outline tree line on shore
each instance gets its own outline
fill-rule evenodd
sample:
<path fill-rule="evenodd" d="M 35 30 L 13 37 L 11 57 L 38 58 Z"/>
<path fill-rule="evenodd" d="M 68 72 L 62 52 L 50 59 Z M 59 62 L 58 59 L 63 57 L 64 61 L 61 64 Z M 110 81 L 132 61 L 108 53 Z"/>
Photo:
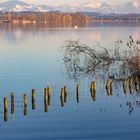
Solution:
<path fill-rule="evenodd" d="M 65 25 L 73 26 L 80 25 L 84 25 L 88 23 L 90 19 L 89 17 L 82 13 L 68 13 L 52 12 L 28 12 L 30 13 L 25 12 L 17 13 L 11 12 L 8 12 L 0 14 L 0 21 L 5 21 L 15 23 L 28 23 L 45 22 L 50 22 L 58 24 L 63 23 Z"/>

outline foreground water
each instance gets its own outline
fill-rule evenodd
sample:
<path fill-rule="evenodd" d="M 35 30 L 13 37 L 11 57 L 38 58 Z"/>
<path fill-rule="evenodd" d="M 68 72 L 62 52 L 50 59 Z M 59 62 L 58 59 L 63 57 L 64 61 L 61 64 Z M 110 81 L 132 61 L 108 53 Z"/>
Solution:
<path fill-rule="evenodd" d="M 140 110 L 138 102 L 140 101 L 139 94 L 134 88 L 131 96 L 128 87 L 125 95 L 122 86 L 122 81 L 115 82 L 113 88 L 113 96 L 108 96 L 105 89 L 106 79 L 102 79 L 101 77 L 95 76 L 84 77 L 77 81 L 69 79 L 63 61 L 63 57 L 64 53 L 62 47 L 65 43 L 66 40 L 80 40 L 85 43 L 92 46 L 98 41 L 101 45 L 110 48 L 114 46 L 114 42 L 118 39 L 127 40 L 129 35 L 133 35 L 134 39 L 139 39 L 140 35 L 140 26 L 130 26 L 122 24 L 118 25 L 102 25 L 76 29 L 70 28 L 46 28 L 12 27 L 8 25 L 0 29 L 0 75 L 0 139 L 11 140 L 44 139 L 108 139 L 123 139 L 132 140 L 140 138 L 140 121 L 139 123 Z M 48 112 L 44 112 L 44 87 L 51 86 L 51 103 L 48 108 Z M 62 108 L 60 98 L 61 88 L 65 85 L 67 85 L 68 93 L 67 101 Z M 8 97 L 9 105 L 8 121 L 4 122 L 3 99 L 6 95 Z M 97 85 L 96 102 L 91 98 L 90 89 L 90 85 L 93 80 L 96 80 Z M 14 115 L 10 115 L 10 93 L 15 92 L 15 111 Z M 31 100 L 31 91 L 34 87 L 36 91 L 36 109 L 32 111 Z M 23 104 L 23 94 L 28 94 L 27 116 L 24 115 Z M 80 86 L 79 103 L 77 103 L 76 92 L 76 88 L 77 82 Z"/>

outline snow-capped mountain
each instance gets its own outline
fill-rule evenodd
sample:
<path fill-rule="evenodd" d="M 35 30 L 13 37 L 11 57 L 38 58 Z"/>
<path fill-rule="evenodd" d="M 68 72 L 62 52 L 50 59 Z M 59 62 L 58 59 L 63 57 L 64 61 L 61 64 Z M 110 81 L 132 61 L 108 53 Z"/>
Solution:
<path fill-rule="evenodd" d="M 132 2 L 126 3 L 122 5 L 118 5 L 114 7 L 116 8 L 114 8 L 116 13 L 140 13 L 140 5 L 139 7 L 140 2 L 139 0 L 139 2 L 135 3 L 137 2 Z"/>
<path fill-rule="evenodd" d="M 32 11 L 36 10 L 36 6 L 34 5 L 28 4 L 18 0 L 11 0 L 13 1 L 3 2 L 5 3 L 0 3 L 0 10 L 3 11 L 18 11 L 16 12 L 20 11 L 18 12 L 23 11 L 29 11 L 27 10 Z"/>
<path fill-rule="evenodd" d="M 30 4 L 23 2 L 19 0 L 12 0 L 7 2 L 1 3 L 0 4 L 0 11 L 13 11 L 17 12 L 26 11 L 34 11 L 41 12 L 52 11 L 69 12 L 90 12 L 107 13 L 125 13 L 123 14 L 130 13 L 140 13 L 140 1 L 138 0 L 133 0 L 132 2 L 126 3 L 119 5 L 113 5 L 109 3 L 101 3 L 91 2 L 80 4 L 74 3 L 76 4 L 69 4 L 59 5 L 54 4 L 53 6 L 45 5 L 38 5 Z"/>

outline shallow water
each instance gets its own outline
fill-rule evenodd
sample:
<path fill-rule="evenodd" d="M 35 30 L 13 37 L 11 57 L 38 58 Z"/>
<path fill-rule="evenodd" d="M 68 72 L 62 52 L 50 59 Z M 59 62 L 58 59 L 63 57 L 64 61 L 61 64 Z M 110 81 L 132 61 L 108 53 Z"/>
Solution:
<path fill-rule="evenodd" d="M 0 108 L 0 139 L 11 140 L 44 139 L 107 139 L 105 140 L 114 139 L 123 139 L 132 140 L 140 138 L 140 124 L 139 120 L 140 112 L 140 107 L 136 101 L 140 101 L 139 93 L 133 88 L 133 93 L 131 96 L 127 85 L 127 94 L 123 92 L 122 81 L 115 82 L 113 85 L 113 96 L 108 96 L 105 89 L 106 80 L 96 76 L 82 77 L 79 81 L 75 81 L 69 78 L 67 74 L 63 60 L 64 51 L 62 48 L 66 40 L 76 40 L 80 39 L 82 42 L 92 46 L 97 42 L 106 47 L 111 49 L 114 45 L 114 42 L 118 39 L 127 40 L 130 34 L 136 39 L 139 39 L 140 35 L 140 26 L 136 25 L 128 26 L 123 24 L 123 25 L 94 26 L 83 28 L 74 29 L 72 28 L 40 28 L 12 27 L 8 25 L 0 29 L 0 43 L 1 41 L 0 50 Z M 48 108 L 48 112 L 44 112 L 44 89 L 47 85 L 51 87 L 51 104 Z M 63 107 L 61 107 L 61 102 L 60 98 L 61 88 L 65 85 L 67 85 L 68 92 L 67 101 Z M 8 121 L 4 122 L 3 103 L 3 99 L 6 95 L 9 101 L 8 116 Z M 96 80 L 97 85 L 96 102 L 91 98 L 90 89 L 90 85 L 93 80 Z M 14 115 L 10 115 L 10 93 L 15 92 L 15 111 Z M 36 91 L 36 109 L 32 111 L 31 100 L 31 91 L 34 87 Z M 27 116 L 24 116 L 23 107 L 23 94 L 28 94 Z M 76 88 L 77 82 L 80 86 L 79 103 L 77 103 L 76 94 Z M 132 105 L 126 105 L 130 103 Z"/>

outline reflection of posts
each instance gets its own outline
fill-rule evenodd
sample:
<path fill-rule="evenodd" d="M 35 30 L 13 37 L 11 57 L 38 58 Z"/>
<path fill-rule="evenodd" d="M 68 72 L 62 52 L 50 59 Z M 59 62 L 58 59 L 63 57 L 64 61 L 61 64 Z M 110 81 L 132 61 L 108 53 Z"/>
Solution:
<path fill-rule="evenodd" d="M 65 94 L 64 89 L 63 87 L 61 90 L 60 101 L 61 99 L 61 106 L 64 107 L 64 98 Z"/>
<path fill-rule="evenodd" d="M 8 120 L 8 112 L 4 112 L 4 121 L 7 122 Z"/>
<path fill-rule="evenodd" d="M 64 86 L 64 103 L 68 102 L 67 101 L 67 86 Z"/>
<path fill-rule="evenodd" d="M 76 98 L 78 104 L 79 102 L 79 98 L 80 88 L 79 84 L 77 84 L 76 89 Z"/>
<path fill-rule="evenodd" d="M 127 87 L 127 81 L 126 78 L 123 82 L 123 87 L 124 93 L 126 93 Z"/>
<path fill-rule="evenodd" d="M 112 82 L 110 82 L 110 94 L 113 95 L 113 89 Z"/>
<path fill-rule="evenodd" d="M 14 114 L 14 101 L 15 103 L 14 98 L 14 93 L 12 91 L 11 96 L 11 114 Z"/>
<path fill-rule="evenodd" d="M 132 78 L 130 78 L 129 83 L 129 89 L 131 96 L 133 91 L 132 89 L 133 87 L 133 82 Z"/>
<path fill-rule="evenodd" d="M 92 93 L 92 97 L 93 101 L 96 101 L 96 92 L 94 93 Z"/>
<path fill-rule="evenodd" d="M 6 96 L 4 99 L 4 120 L 5 122 L 8 121 L 8 100 Z"/>
<path fill-rule="evenodd" d="M 48 103 L 48 107 L 51 103 L 51 91 L 50 87 L 47 87 L 47 93 Z"/>
<path fill-rule="evenodd" d="M 47 88 L 44 88 L 44 112 L 48 112 L 48 100 L 47 102 L 48 98 L 47 93 Z"/>
<path fill-rule="evenodd" d="M 32 110 L 35 110 L 36 106 L 35 100 L 36 102 L 36 96 L 35 89 L 32 89 Z"/>
<path fill-rule="evenodd" d="M 96 102 L 96 82 L 94 80 L 91 84 L 91 96 L 94 102 L 95 100 Z"/>
<path fill-rule="evenodd" d="M 26 117 L 27 113 L 27 95 L 25 93 L 23 99 L 24 97 L 24 114 Z"/>
<path fill-rule="evenodd" d="M 110 91 L 107 87 L 106 91 L 108 96 L 112 95 L 110 93 Z"/>

